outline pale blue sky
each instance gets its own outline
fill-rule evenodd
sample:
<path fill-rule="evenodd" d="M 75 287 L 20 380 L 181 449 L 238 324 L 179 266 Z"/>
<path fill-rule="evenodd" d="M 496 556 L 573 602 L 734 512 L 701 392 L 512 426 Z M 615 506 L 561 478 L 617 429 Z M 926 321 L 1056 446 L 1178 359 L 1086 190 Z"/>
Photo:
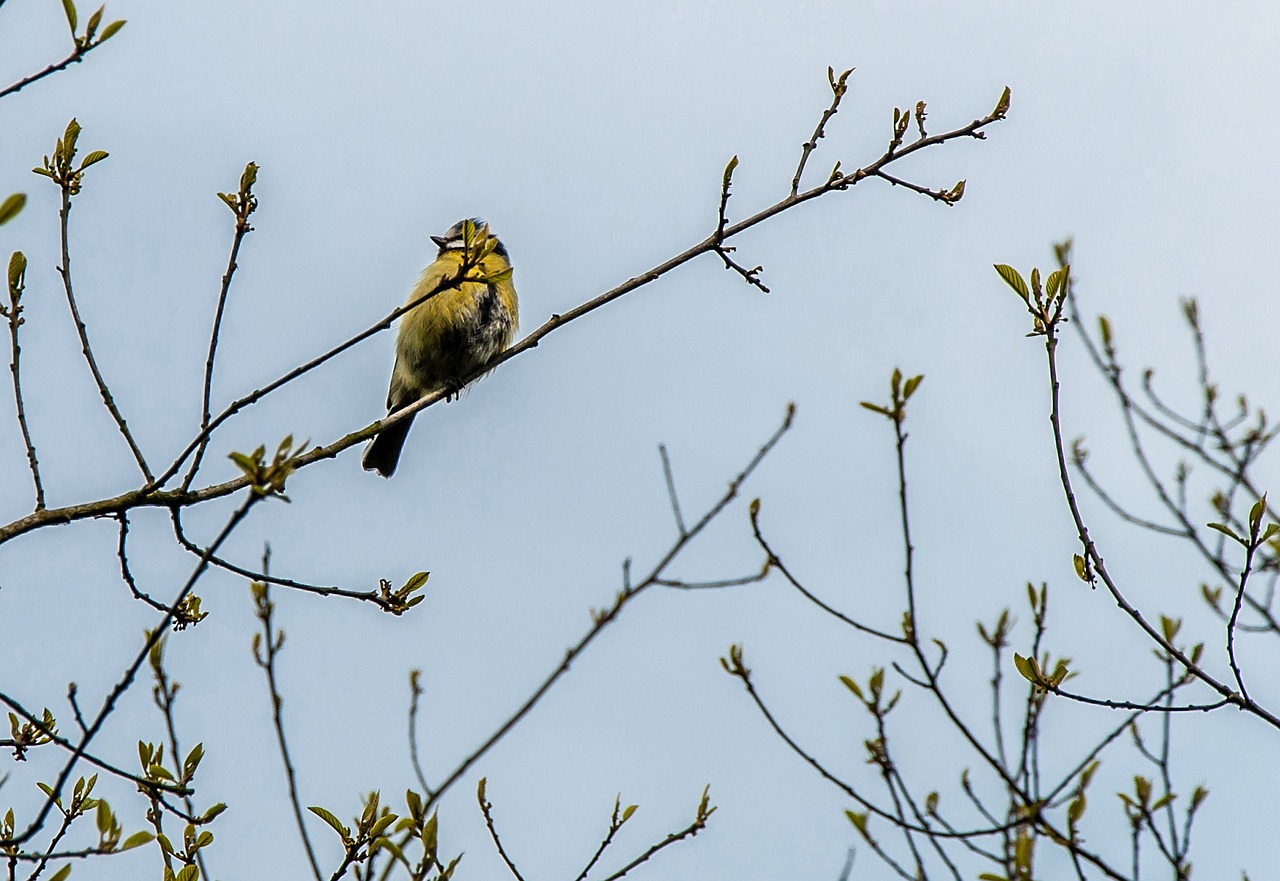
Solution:
<path fill-rule="evenodd" d="M 291 483 L 292 504 L 259 507 L 228 553 L 250 565 L 270 540 L 277 574 L 360 589 L 432 569 L 426 603 L 402 620 L 339 601 L 277 593 L 288 642 L 281 675 L 306 801 L 348 816 L 371 787 L 397 802 L 409 779 L 404 735 L 408 669 L 424 669 L 427 765 L 439 772 L 506 716 L 615 593 L 624 556 L 643 569 L 673 536 L 655 445 L 667 443 L 688 510 L 710 502 L 796 400 L 797 426 L 750 485 L 778 551 L 825 598 L 888 628 L 902 608 L 889 430 L 856 402 L 882 396 L 892 367 L 928 376 L 910 414 L 913 507 L 927 626 L 959 652 L 954 674 L 983 682 L 971 620 L 1023 604 L 1025 581 L 1050 581 L 1058 632 L 1050 643 L 1082 664 L 1081 690 L 1144 689 L 1156 671 L 1119 675 L 1133 629 L 1071 576 L 1072 530 L 1054 483 L 1041 350 L 990 264 L 1049 265 L 1051 241 L 1074 234 L 1084 307 L 1109 313 L 1130 365 L 1157 364 L 1174 389 L 1187 389 L 1177 297 L 1199 295 L 1224 389 L 1272 399 L 1270 256 L 1276 236 L 1275 71 L 1280 15 L 1272 4 L 929 2 L 375 3 L 109 3 L 129 26 L 79 66 L 0 102 L 0 194 L 25 189 L 32 199 L 0 241 L 29 255 L 24 358 L 29 413 L 52 505 L 127 490 L 136 472 L 89 384 L 56 282 L 56 190 L 29 172 L 73 115 L 83 124 L 82 149 L 108 149 L 73 209 L 73 268 L 95 350 L 142 445 L 160 460 L 182 448 L 195 425 L 208 325 L 230 238 L 230 215 L 213 194 L 233 187 L 246 160 L 260 163 L 260 203 L 230 299 L 213 397 L 224 403 L 366 326 L 399 304 L 433 251 L 428 239 L 464 215 L 484 215 L 512 253 L 525 331 L 697 242 L 713 229 L 721 169 L 739 155 L 731 212 L 739 218 L 786 194 L 801 145 L 829 100 L 825 68 L 856 67 L 844 107 L 810 165 L 815 177 L 875 159 L 887 138 L 893 107 L 928 101 L 931 132 L 984 116 L 1009 84 L 1013 110 L 986 140 L 949 144 L 898 170 L 934 187 L 969 182 L 956 208 L 872 183 L 818 200 L 743 236 L 738 257 L 765 266 L 766 297 L 706 258 L 557 333 L 453 403 L 420 416 L 393 481 L 360 472 L 356 450 L 307 470 Z M 783 748 L 715 659 L 741 641 L 762 689 L 805 742 L 876 791 L 862 759 L 865 723 L 835 678 L 891 659 L 878 645 L 850 640 L 774 581 L 735 592 L 644 596 L 480 769 L 527 878 L 573 876 L 603 830 L 615 792 L 642 805 L 618 853 L 635 852 L 686 821 L 705 783 L 720 807 L 707 834 L 671 852 L 643 878 L 836 878 L 853 835 L 840 798 Z M 247 650 L 253 621 L 243 582 L 216 574 L 200 589 L 211 619 L 170 642 L 185 740 L 207 744 L 205 798 L 230 802 L 210 858 L 218 878 L 303 877 L 259 677 Z M 34 704 L 59 701 L 69 678 L 95 696 L 111 683 L 154 615 L 128 600 L 114 572 L 114 524 L 86 522 L 33 536 L 0 549 L 0 670 Z M 1241 717 L 1187 720 L 1182 785 L 1209 784 L 1194 861 L 1207 878 L 1264 873 L 1274 858 L 1271 811 L 1254 810 L 1280 783 L 1269 757 L 1275 735 Z M 392 344 L 383 334 L 221 431 L 203 473 L 211 480 L 233 474 L 224 454 L 293 435 L 324 444 L 381 416 Z M 1153 612 L 1199 614 L 1193 563 L 1121 528 L 1091 505 L 1104 554 Z M 7 83 L 66 52 L 61 6 L 53 0 L 10 0 L 0 12 L 0 77 Z M 1088 433 L 1100 468 L 1128 481 L 1114 417 L 1076 346 L 1064 347 L 1068 433 Z M 933 739 L 934 712 L 900 709 L 901 752 L 941 789 L 975 759 Z M 469 779 L 442 809 L 445 849 L 466 851 L 464 878 L 492 878 L 501 869 L 477 819 Z M 757 566 L 741 502 L 681 571 L 691 577 L 741 574 Z M 189 569 L 157 514 L 137 517 L 137 573 L 161 595 Z M 13 419 L 0 419 L 2 520 L 26 513 L 30 493 Z M 1124 825 L 1113 791 L 1139 769 L 1114 759 L 1092 805 Z M 1062 708 L 1065 743 L 1105 728 L 1110 717 Z M 117 723 L 99 745 L 129 760 L 136 726 Z M 125 706 L 158 739 L 162 729 L 139 686 Z M 190 516 L 191 528 L 208 535 L 230 508 Z M 316 836 L 331 861 L 337 848 L 317 822 Z M 885 877 L 863 853 L 862 877 Z M 16 773 L 0 803 L 20 797 Z"/>

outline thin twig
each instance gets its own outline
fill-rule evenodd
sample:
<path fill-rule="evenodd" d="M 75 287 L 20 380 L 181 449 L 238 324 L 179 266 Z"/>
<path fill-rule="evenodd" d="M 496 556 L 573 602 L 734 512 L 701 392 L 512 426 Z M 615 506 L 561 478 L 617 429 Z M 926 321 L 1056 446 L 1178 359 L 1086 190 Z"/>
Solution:
<path fill-rule="evenodd" d="M 711 522 L 718 517 L 737 496 L 741 487 L 792 426 L 795 409 L 790 403 L 782 423 L 730 483 L 725 493 L 683 534 L 666 551 L 642 581 L 619 592 L 610 607 L 593 612 L 593 624 L 579 640 L 565 652 L 564 658 L 546 677 L 534 692 L 478 747 L 452 770 L 438 786 L 428 792 L 424 810 L 429 810 L 457 780 L 524 718 L 609 624 L 615 620 L 629 603 L 656 583 L 666 569 L 687 546 L 700 535 Z"/>
<path fill-rule="evenodd" d="M 519 342 L 491 359 L 471 376 L 459 378 L 463 384 L 488 373 L 512 358 L 538 346 L 543 339 L 558 329 L 655 280 L 698 257 L 716 250 L 721 243 L 800 205 L 832 192 L 847 190 L 892 163 L 921 150 L 966 138 L 985 139 L 984 129 L 1006 117 L 1007 106 L 998 106 L 994 112 L 953 130 L 921 139 L 899 150 L 887 152 L 865 166 L 847 174 L 833 175 L 828 181 L 809 190 L 789 196 L 743 220 L 726 226 L 721 237 L 714 234 L 683 252 L 564 313 L 556 314 Z M 40 527 L 110 514 L 125 508 L 144 506 L 187 506 L 232 493 L 249 485 L 248 477 L 240 477 L 196 490 L 184 492 L 159 489 L 197 448 L 201 439 L 239 411 L 373 335 L 388 328 L 395 319 L 448 286 L 461 283 L 461 279 L 446 279 L 439 288 L 400 308 L 363 332 L 227 406 L 158 479 L 143 488 L 111 498 L 30 514 L 0 527 L 0 543 Z M 297 457 L 294 464 L 300 468 L 331 457 L 362 443 L 390 425 L 406 419 L 446 397 L 444 389 L 325 446 L 315 448 Z"/>
<path fill-rule="evenodd" d="M 10 330 L 11 358 L 10 368 L 12 376 L 17 418 L 23 440 L 34 485 L 36 498 L 36 511 L 44 510 L 45 506 L 45 498 L 36 453 L 27 422 L 21 388 L 20 371 L 20 349 L 18 329 L 22 323 L 20 298 L 23 290 L 20 273 L 18 283 L 10 285 L 10 305 L 8 309 L 0 308 L 0 314 L 7 318 Z M 14 258 L 20 257 L 16 252 Z"/>
<path fill-rule="evenodd" d="M 208 432 L 211 416 L 210 409 L 212 382 L 216 352 L 223 317 L 233 275 L 238 267 L 237 260 L 240 247 L 246 235 L 254 229 L 247 220 L 258 204 L 251 192 L 243 177 L 240 192 L 235 195 L 234 205 L 228 196 L 224 196 L 236 217 L 233 239 L 226 269 L 222 278 L 213 321 L 204 373 L 202 396 L 200 431 L 201 439 L 192 459 L 192 463 L 182 483 L 182 488 L 187 489 L 196 476 L 210 439 Z M 246 169 L 247 177 L 251 168 L 256 178 L 257 166 L 250 162 Z"/>
<path fill-rule="evenodd" d="M 168 737 L 172 760 L 177 771 L 183 772 L 183 754 L 180 750 L 174 713 L 174 703 L 180 685 L 170 680 L 163 666 L 163 642 L 160 650 L 151 656 L 152 668 L 156 683 L 153 692 L 153 700 L 163 716 Z M 205 861 L 203 848 L 196 850 L 195 856 L 201 879 L 212 879 Z M 183 794 L 182 799 L 188 815 L 194 816 L 197 811 L 190 794 Z"/>
<path fill-rule="evenodd" d="M 1159 647 L 1176 659 L 1181 666 L 1229 702 L 1235 704 L 1280 730 L 1280 718 L 1243 694 L 1236 692 L 1210 674 L 1183 652 L 1173 645 L 1127 600 L 1110 574 L 1085 524 L 1078 505 L 1067 464 L 1067 456 L 1061 424 L 1060 385 L 1056 353 L 1058 326 L 1056 321 L 1048 326 L 1044 335 L 1050 390 L 1050 420 L 1059 473 L 1059 480 L 1086 559 L 1097 578 L 1101 580 L 1116 603 Z"/>
<path fill-rule="evenodd" d="M 644 863 L 664 849 L 682 840 L 696 836 L 706 826 L 708 817 L 717 809 L 708 805 L 708 790 L 704 790 L 695 818 L 690 825 L 679 831 L 668 834 L 663 840 L 653 845 L 632 861 L 616 872 L 606 877 L 603 881 L 616 881 L 624 876 L 633 869 Z"/>
<path fill-rule="evenodd" d="M 62 264 L 57 268 L 63 282 L 67 300 L 85 358 L 103 402 L 134 457 L 146 481 L 150 483 L 153 477 L 142 453 L 129 430 L 126 422 L 119 410 L 98 367 L 89 343 L 86 327 L 80 315 L 73 290 L 70 265 L 69 240 L 69 215 L 71 208 L 69 184 L 63 183 L 61 187 L 60 231 Z"/>
<path fill-rule="evenodd" d="M 153 598 L 139 589 L 129 566 L 127 554 L 127 540 L 129 525 L 127 511 L 119 511 L 115 515 L 120 524 L 117 551 L 117 555 L 120 562 L 122 578 L 132 595 L 158 611 L 167 611 L 168 607 Z"/>
<path fill-rule="evenodd" d="M 481 779 L 477 794 L 477 799 L 485 821 L 490 837 L 507 868 L 518 881 L 524 881 L 523 877 L 503 846 L 498 833 L 491 813 L 492 805 L 485 796 L 485 780 Z"/>
<path fill-rule="evenodd" d="M 825 127 L 829 120 L 837 113 L 841 101 L 847 90 L 846 80 L 855 69 L 851 68 L 844 71 L 836 79 L 833 67 L 828 67 L 829 83 L 833 93 L 832 103 L 822 114 L 812 136 L 802 146 L 802 153 L 792 181 L 791 196 L 797 195 L 806 164 L 812 152 L 816 150 L 819 140 L 825 136 Z"/>
<path fill-rule="evenodd" d="M 417 738 L 417 718 L 420 700 L 423 690 L 420 685 L 420 671 L 415 669 L 410 672 L 411 701 L 408 716 L 408 735 L 411 764 L 420 787 L 424 795 L 429 798 L 432 793 L 431 787 L 427 784 L 422 766 L 420 762 Z"/>
<path fill-rule="evenodd" d="M 287 780 L 289 798 L 306 855 L 316 881 L 324 881 L 305 823 L 303 810 L 298 792 L 296 774 L 288 748 L 281 711 L 283 702 L 276 679 L 276 658 L 284 643 L 284 632 L 273 627 L 274 604 L 270 598 L 270 586 L 264 583 L 258 583 L 253 586 L 256 614 L 262 626 L 262 632 L 255 635 L 253 646 L 255 663 L 265 672 L 271 704 L 273 724 Z M 268 552 L 264 552 L 264 571 L 267 567 Z"/>
<path fill-rule="evenodd" d="M 757 542 L 768 556 L 769 567 L 778 570 L 799 593 L 824 612 L 858 631 L 895 643 L 906 643 L 905 638 L 863 624 L 849 617 L 830 606 L 808 590 L 789 570 L 764 537 L 760 528 L 758 514 L 753 514 L 751 522 L 754 536 Z"/>
<path fill-rule="evenodd" d="M 101 707 L 83 736 L 74 747 L 70 758 L 63 767 L 50 787 L 51 794 L 44 801 L 41 807 L 25 830 L 0 844 L 20 845 L 31 838 L 43 825 L 80 758 L 88 758 L 86 750 L 109 716 L 114 712 L 117 702 L 132 685 L 139 670 L 146 661 L 152 648 L 174 619 L 178 609 L 207 569 L 208 559 L 201 559 L 156 627 L 150 631 L 141 649 L 126 669 L 121 678 L 107 694 Z M 245 500 L 231 515 L 209 548 L 210 555 L 219 548 L 243 520 L 253 506 L 265 496 L 250 492 Z M 16 704 L 0 694 L 1 699 L 12 707 Z M 145 785 L 155 787 L 152 783 L 143 780 Z M 133 776 L 118 772 L 123 776 Z"/>
<path fill-rule="evenodd" d="M 663 472 L 673 513 L 679 533 L 683 535 L 686 531 L 675 486 L 669 457 L 665 444 L 659 444 L 659 451 L 662 462 Z"/>
<path fill-rule="evenodd" d="M 276 576 L 237 565 L 216 555 L 210 555 L 208 559 L 211 565 L 247 579 L 323 596 L 338 596 L 373 603 L 386 610 L 390 610 L 390 606 L 382 595 L 375 591 L 355 591 L 331 585 L 315 585 Z M 198 557 L 203 556 L 207 550 L 192 540 L 186 535 L 181 523 L 181 506 L 175 504 L 171 509 L 171 521 L 173 525 L 175 538 L 182 547 L 190 553 Z"/>
<path fill-rule="evenodd" d="M 100 42 L 83 46 L 77 45 L 70 55 L 59 62 L 52 64 L 41 70 L 25 77 L 0 91 L 0 99 L 15 93 L 28 86 L 44 78 L 67 68 L 72 64 L 80 62 L 88 52 L 100 45 Z"/>

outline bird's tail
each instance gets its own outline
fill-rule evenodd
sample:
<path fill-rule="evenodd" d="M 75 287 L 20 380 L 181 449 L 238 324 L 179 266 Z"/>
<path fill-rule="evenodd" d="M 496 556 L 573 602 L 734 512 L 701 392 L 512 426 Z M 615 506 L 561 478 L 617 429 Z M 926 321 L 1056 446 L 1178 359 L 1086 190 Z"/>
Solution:
<path fill-rule="evenodd" d="M 414 417 L 409 417 L 388 427 L 374 437 L 364 453 L 362 465 L 365 470 L 375 471 L 385 478 L 389 478 L 396 469 L 403 446 Z"/>

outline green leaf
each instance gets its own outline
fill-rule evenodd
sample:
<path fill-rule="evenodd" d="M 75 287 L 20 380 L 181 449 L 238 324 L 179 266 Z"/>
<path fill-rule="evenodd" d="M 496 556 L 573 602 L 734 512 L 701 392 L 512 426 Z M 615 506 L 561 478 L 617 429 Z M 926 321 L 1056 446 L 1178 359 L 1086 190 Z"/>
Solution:
<path fill-rule="evenodd" d="M 1266 492 L 1255 503 L 1251 508 L 1249 516 L 1250 536 L 1256 538 L 1260 529 L 1261 520 L 1266 508 Z"/>
<path fill-rule="evenodd" d="M 1015 291 L 1023 301 L 1029 303 L 1030 299 L 1030 292 L 1026 283 L 1016 269 L 1008 265 L 1002 264 L 994 264 L 994 267 L 1003 280 Z"/>
<path fill-rule="evenodd" d="M 91 15 L 86 26 L 85 36 L 87 40 L 92 40 L 100 23 L 102 16 L 104 12 L 105 6 L 99 6 Z"/>
<path fill-rule="evenodd" d="M 27 265 L 27 260 L 21 251 L 14 251 L 11 256 L 8 267 L 8 279 L 9 289 L 11 296 L 23 287 L 24 276 Z"/>
<path fill-rule="evenodd" d="M 892 417 L 892 412 L 887 408 L 869 402 L 863 401 L 859 404 L 864 408 L 888 417 Z"/>
<path fill-rule="evenodd" d="M 724 171 L 722 181 L 722 186 L 727 188 L 730 182 L 732 175 L 739 163 L 739 157 L 735 154 L 727 164 Z"/>
<path fill-rule="evenodd" d="M 105 159 L 110 155 L 107 151 L 97 150 L 91 152 L 84 157 L 80 166 L 80 171 Z"/>
<path fill-rule="evenodd" d="M 65 15 L 69 25 L 73 37 L 77 29 L 78 21 L 77 12 L 73 0 L 62 0 Z"/>
<path fill-rule="evenodd" d="M 309 806 L 308 810 L 326 822 L 345 842 L 350 836 L 350 830 L 342 824 L 335 815 L 322 807 L 314 806 Z"/>
<path fill-rule="evenodd" d="M 50 881 L 64 881 L 71 874 L 72 868 L 72 864 L 68 863 L 51 876 L 50 877 Z"/>
<path fill-rule="evenodd" d="M 863 692 L 858 684 L 851 678 L 842 674 L 839 679 L 855 696 L 861 700 L 864 700 Z"/>
<path fill-rule="evenodd" d="M 1022 676 L 1032 683 L 1038 685 L 1042 682 L 1042 677 L 1037 663 L 1034 658 L 1026 657 L 1014 652 L 1014 659 L 1015 667 Z"/>
<path fill-rule="evenodd" d="M 903 389 L 903 400 L 909 399 L 923 380 L 923 375 L 917 375 L 910 378 L 908 378 Z"/>
<path fill-rule="evenodd" d="M 199 881 L 199 870 L 198 866 L 193 864 L 185 867 L 177 874 L 176 881 Z"/>
<path fill-rule="evenodd" d="M 1007 85 L 1004 89 L 993 114 L 996 118 L 1003 119 L 1006 115 L 1009 109 L 1011 100 L 1011 93 L 1010 89 Z M 1003 881 L 1003 879 L 997 879 L 997 881 Z"/>
<path fill-rule="evenodd" d="M 1075 826 L 1084 814 L 1087 805 L 1085 795 L 1081 793 L 1069 803 L 1067 815 L 1070 825 Z"/>
<path fill-rule="evenodd" d="M 412 576 L 405 584 L 402 590 L 407 593 L 416 590 L 426 583 L 430 574 L 429 572 L 418 572 Z"/>
<path fill-rule="evenodd" d="M 851 810 L 846 810 L 845 813 L 847 817 L 864 838 L 868 836 L 867 828 L 868 816 L 868 812 L 855 812 Z"/>
<path fill-rule="evenodd" d="M 1215 530 L 1226 535 L 1242 545 L 1246 545 L 1245 540 L 1238 535 L 1227 525 L 1220 523 L 1207 523 L 1207 527 Z"/>
<path fill-rule="evenodd" d="M 1076 574 L 1083 581 L 1088 582 L 1090 581 L 1087 563 L 1084 557 L 1078 553 L 1073 556 L 1073 562 Z"/>
<path fill-rule="evenodd" d="M 638 808 L 637 804 L 632 804 L 625 808 L 621 816 L 621 823 L 625 823 L 635 812 Z"/>
<path fill-rule="evenodd" d="M 206 823 L 209 822 L 218 816 L 227 809 L 227 805 L 224 803 L 217 803 L 206 811 L 201 820 Z"/>
<path fill-rule="evenodd" d="M 25 193 L 14 193 L 7 197 L 0 205 L 0 226 L 13 219 L 22 210 L 26 203 L 27 198 Z"/>
<path fill-rule="evenodd" d="M 134 833 L 127 838 L 119 848 L 120 851 L 129 850 L 149 843 L 154 839 L 154 835 L 149 831 L 143 830 Z"/>
<path fill-rule="evenodd" d="M 117 20 L 110 23 L 104 28 L 101 36 L 98 40 L 96 46 L 104 43 L 122 29 L 126 23 L 126 20 Z"/>

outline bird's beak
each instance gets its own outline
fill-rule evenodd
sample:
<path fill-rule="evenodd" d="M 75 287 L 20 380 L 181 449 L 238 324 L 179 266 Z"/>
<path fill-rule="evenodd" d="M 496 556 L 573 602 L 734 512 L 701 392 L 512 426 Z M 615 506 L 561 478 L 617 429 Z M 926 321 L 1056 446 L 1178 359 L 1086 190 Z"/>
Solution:
<path fill-rule="evenodd" d="M 434 236 L 429 236 L 433 242 L 437 244 L 437 246 L 442 248 L 446 245 L 447 241 L 446 237 L 440 236 Z"/>

